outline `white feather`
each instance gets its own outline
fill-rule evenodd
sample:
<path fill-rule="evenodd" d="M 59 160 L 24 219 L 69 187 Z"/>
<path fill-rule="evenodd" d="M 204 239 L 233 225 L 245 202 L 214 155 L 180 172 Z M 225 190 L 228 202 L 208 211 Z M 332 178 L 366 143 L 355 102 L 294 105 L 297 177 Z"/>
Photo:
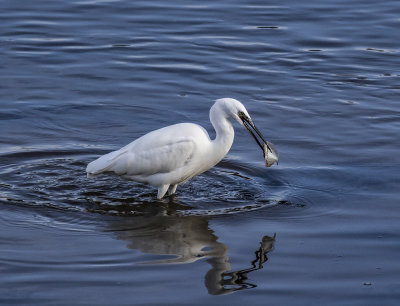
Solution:
<path fill-rule="evenodd" d="M 207 170 L 217 164 L 228 152 L 233 142 L 235 132 L 229 119 L 233 118 L 242 124 L 239 114 L 250 118 L 244 106 L 238 100 L 227 98 L 217 100 L 210 110 L 210 120 L 216 132 L 216 138 L 211 140 L 206 130 L 197 124 L 187 123 L 177 124 L 153 131 L 141 137 L 122 148 L 102 156 L 88 164 L 86 170 L 89 178 L 104 173 L 113 173 L 127 179 L 149 184 L 158 188 L 158 198 L 162 198 L 169 188 L 169 193 L 174 193 L 178 184 L 187 180 Z"/>

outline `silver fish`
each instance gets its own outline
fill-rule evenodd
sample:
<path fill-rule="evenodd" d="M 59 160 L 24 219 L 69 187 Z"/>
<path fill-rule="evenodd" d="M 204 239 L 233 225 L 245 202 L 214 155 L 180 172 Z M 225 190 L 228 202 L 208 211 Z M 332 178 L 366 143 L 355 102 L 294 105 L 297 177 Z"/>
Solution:
<path fill-rule="evenodd" d="M 266 167 L 271 167 L 274 163 L 278 164 L 279 157 L 278 153 L 273 144 L 267 141 L 266 143 L 263 143 L 263 148 L 265 163 Z"/>

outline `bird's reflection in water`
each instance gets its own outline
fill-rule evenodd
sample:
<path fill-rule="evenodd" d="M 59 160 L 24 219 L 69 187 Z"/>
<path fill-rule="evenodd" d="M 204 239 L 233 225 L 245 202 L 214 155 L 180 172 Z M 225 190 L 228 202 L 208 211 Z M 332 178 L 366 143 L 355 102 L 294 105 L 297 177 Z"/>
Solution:
<path fill-rule="evenodd" d="M 205 285 L 209 293 L 213 295 L 228 294 L 239 290 L 257 287 L 248 281 L 248 273 L 261 269 L 267 260 L 267 255 L 274 247 L 275 237 L 263 236 L 260 245 L 255 247 L 254 258 L 249 258 L 249 267 L 241 270 L 231 271 L 228 254 L 228 248 L 225 244 L 218 242 L 218 238 L 209 227 L 210 216 L 188 215 L 180 215 L 176 213 L 180 208 L 188 210 L 187 206 L 182 207 L 175 205 L 160 206 L 159 203 L 153 205 L 148 203 L 144 205 L 135 205 L 135 212 L 139 211 L 142 215 L 119 218 L 109 225 L 108 229 L 115 233 L 117 239 L 128 241 L 127 248 L 139 250 L 144 253 L 159 255 L 171 255 L 171 258 L 156 260 L 144 263 L 149 264 L 168 264 L 191 263 L 206 257 L 211 269 L 205 274 Z"/>
<path fill-rule="evenodd" d="M 247 274 L 249 273 L 263 268 L 263 264 L 268 260 L 267 253 L 273 250 L 276 236 L 275 233 L 272 237 L 266 236 L 262 237 L 261 245 L 257 251 L 255 251 L 255 258 L 250 262 L 251 267 L 235 271 L 228 272 L 230 269 L 228 258 L 225 254 L 222 256 L 211 257 L 206 261 L 211 264 L 212 268 L 207 273 L 205 277 L 205 284 L 209 293 L 213 295 L 228 294 L 239 290 L 253 288 L 257 285 L 247 282 Z"/>

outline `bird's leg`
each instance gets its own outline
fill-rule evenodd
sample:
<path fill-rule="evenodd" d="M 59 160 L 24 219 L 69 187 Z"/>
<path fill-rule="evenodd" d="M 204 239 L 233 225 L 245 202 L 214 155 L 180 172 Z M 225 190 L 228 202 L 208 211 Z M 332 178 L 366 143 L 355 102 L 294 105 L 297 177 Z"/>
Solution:
<path fill-rule="evenodd" d="M 178 184 L 173 184 L 175 185 L 170 185 L 168 192 L 169 195 L 171 195 L 175 194 L 177 187 Z"/>
<path fill-rule="evenodd" d="M 164 184 L 166 185 L 163 185 L 158 188 L 158 192 L 157 197 L 158 199 L 162 199 L 166 193 L 170 185 L 168 184 Z"/>

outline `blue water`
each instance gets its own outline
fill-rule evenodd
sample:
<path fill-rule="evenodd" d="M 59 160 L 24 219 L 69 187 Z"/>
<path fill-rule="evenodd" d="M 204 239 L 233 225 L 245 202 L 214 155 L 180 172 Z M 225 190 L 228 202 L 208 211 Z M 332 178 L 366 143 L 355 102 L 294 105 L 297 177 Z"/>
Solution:
<path fill-rule="evenodd" d="M 400 3 L 396 1 L 269 1 L 96 1 L 44 1 L 0 1 L 0 261 L 0 305 L 243 305 L 397 305 L 400 298 L 400 212 L 399 208 L 400 138 L 400 53 Z M 157 201 L 155 188 L 110 177 L 88 180 L 85 173 L 86 164 L 104 153 L 117 149 L 149 131 L 178 122 L 194 122 L 202 125 L 213 135 L 208 113 L 213 101 L 222 97 L 233 97 L 243 102 L 258 127 L 280 153 L 280 165 L 265 169 L 262 153 L 245 130 L 237 125 L 234 145 L 226 158 L 214 168 L 179 187 L 175 197 Z"/>

